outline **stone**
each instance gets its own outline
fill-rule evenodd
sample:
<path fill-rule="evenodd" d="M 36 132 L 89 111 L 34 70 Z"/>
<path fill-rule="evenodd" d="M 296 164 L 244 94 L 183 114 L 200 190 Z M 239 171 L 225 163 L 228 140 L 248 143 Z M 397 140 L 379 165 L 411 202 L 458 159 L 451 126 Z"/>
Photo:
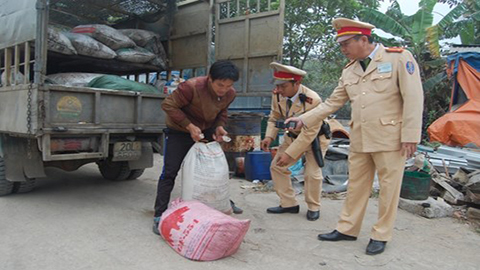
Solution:
<path fill-rule="evenodd" d="M 436 218 L 447 217 L 452 216 L 454 211 L 453 207 L 449 205 L 449 204 L 442 200 L 436 200 L 430 196 L 428 199 L 421 201 L 415 200 L 411 200 L 400 198 L 399 204 L 399 208 L 411 213 L 428 218 Z M 423 205 L 428 206 L 430 207 L 424 207 Z"/>

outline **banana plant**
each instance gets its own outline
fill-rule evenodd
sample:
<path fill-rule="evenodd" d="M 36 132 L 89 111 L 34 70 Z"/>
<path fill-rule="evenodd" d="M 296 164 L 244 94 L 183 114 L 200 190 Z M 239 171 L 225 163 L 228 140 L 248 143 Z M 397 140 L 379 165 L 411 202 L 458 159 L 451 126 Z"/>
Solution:
<path fill-rule="evenodd" d="M 460 29 L 460 37 L 462 44 L 470 45 L 475 44 L 480 44 L 480 0 L 463 0 L 462 6 L 464 9 L 462 20 L 458 20 L 451 23 L 447 25 L 443 28 L 443 34 L 445 38 L 449 38 L 454 37 L 458 34 L 458 30 Z"/>
<path fill-rule="evenodd" d="M 444 78 L 446 76 L 436 74 L 435 70 L 441 70 L 440 74 L 445 72 L 441 67 L 445 64 L 445 60 L 440 57 L 440 50 L 439 41 L 443 39 L 458 36 L 461 32 L 463 28 L 453 28 L 452 25 L 458 23 L 458 19 L 465 13 L 466 7 L 464 3 L 459 4 L 440 20 L 437 24 L 433 25 L 433 10 L 438 0 L 421 0 L 419 3 L 419 8 L 415 14 L 408 16 L 403 13 L 397 1 L 393 1 L 385 13 L 369 8 L 362 9 L 359 16 L 361 20 L 374 24 L 380 29 L 395 36 L 398 45 L 402 46 L 411 51 L 421 67 L 421 73 L 424 84 L 424 90 L 428 92 L 430 90 L 438 84 L 440 78 Z M 480 0 L 465 0 L 468 1 L 480 1 Z"/>

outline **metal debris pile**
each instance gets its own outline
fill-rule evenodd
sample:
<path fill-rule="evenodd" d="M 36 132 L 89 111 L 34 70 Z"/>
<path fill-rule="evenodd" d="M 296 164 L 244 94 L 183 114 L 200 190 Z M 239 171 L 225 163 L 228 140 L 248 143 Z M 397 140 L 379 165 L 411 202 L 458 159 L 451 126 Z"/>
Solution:
<path fill-rule="evenodd" d="M 480 227 L 480 153 L 464 149 L 442 146 L 435 150 L 431 148 L 420 146 L 418 151 L 423 152 L 416 155 L 414 159 L 410 160 L 406 170 L 415 170 L 427 172 L 431 175 L 430 198 L 425 201 L 407 202 L 410 200 L 401 200 L 399 208 L 430 218 L 448 216 L 453 216 L 470 223 L 476 227 Z M 408 204 L 422 205 L 422 208 L 416 208 Z M 442 208 L 442 211 L 432 211 L 437 208 Z"/>

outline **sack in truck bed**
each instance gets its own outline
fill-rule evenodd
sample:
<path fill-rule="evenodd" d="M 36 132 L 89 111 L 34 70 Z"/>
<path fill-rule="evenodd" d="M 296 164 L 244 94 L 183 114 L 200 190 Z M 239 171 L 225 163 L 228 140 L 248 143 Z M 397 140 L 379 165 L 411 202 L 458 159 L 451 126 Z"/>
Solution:
<path fill-rule="evenodd" d="M 88 35 L 101 42 L 109 47 L 114 50 L 117 50 L 121 48 L 125 48 L 134 47 L 135 43 L 129 38 L 123 34 L 119 31 L 113 28 L 106 25 L 96 24 L 89 25 L 84 25 L 76 26 L 71 32 L 76 33 Z"/>
<path fill-rule="evenodd" d="M 79 55 L 83 55 L 97 58 L 108 59 L 113 59 L 118 55 L 112 49 L 100 42 L 87 35 L 74 33 L 65 33 L 65 36 L 69 39 Z"/>

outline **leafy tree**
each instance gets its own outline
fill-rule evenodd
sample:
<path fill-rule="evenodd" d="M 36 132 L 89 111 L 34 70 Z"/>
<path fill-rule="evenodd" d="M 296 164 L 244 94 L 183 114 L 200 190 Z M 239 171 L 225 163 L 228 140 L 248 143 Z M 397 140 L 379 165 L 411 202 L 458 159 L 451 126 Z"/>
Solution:
<path fill-rule="evenodd" d="M 302 69 L 312 53 L 321 54 L 331 49 L 331 45 L 335 35 L 335 32 L 332 26 L 332 20 L 337 17 L 341 17 L 354 18 L 359 10 L 363 7 L 377 8 L 379 0 L 365 0 L 361 1 L 353 0 L 339 0 L 335 1 L 323 0 L 288 0 L 285 9 L 285 25 L 284 32 L 285 36 L 284 45 L 284 62 Z"/>

